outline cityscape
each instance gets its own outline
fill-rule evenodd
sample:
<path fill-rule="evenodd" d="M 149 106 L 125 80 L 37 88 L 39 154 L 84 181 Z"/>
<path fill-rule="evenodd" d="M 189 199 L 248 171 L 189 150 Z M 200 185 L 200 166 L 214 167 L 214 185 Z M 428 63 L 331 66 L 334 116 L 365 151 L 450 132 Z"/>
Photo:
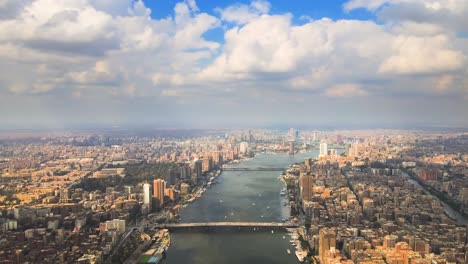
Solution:
<path fill-rule="evenodd" d="M 468 259 L 468 183 L 467 179 L 468 145 L 468 132 L 402 130 L 300 131 L 292 128 L 287 131 L 255 129 L 197 131 L 176 137 L 161 137 L 71 134 L 20 138 L 5 137 L 1 141 L 1 208 L 0 263 L 189 263 L 172 258 L 174 254 L 184 254 L 184 249 L 178 247 L 179 239 L 189 240 L 192 234 L 244 234 L 280 235 L 278 244 L 285 247 L 278 253 L 291 263 L 302 262 L 317 263 L 465 263 Z M 213 254 L 195 244 L 188 245 L 202 254 Z M 241 198 L 247 191 L 247 201 L 229 200 L 231 195 Z M 256 183 L 262 181 L 274 182 L 273 188 Z M 243 262 L 243 257 L 238 256 L 234 261 Z M 268 251 L 256 254 L 273 254 Z M 241 193 L 229 194 L 229 190 Z"/>
<path fill-rule="evenodd" d="M 419 264 L 468 264 L 468 0 L 174 0 L 0 0 L 0 264 Z"/>

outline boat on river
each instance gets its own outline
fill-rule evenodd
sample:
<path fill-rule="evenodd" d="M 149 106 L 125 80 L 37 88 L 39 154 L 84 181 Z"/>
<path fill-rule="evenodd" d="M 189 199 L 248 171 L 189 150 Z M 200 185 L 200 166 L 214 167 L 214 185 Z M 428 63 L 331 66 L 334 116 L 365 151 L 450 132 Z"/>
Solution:
<path fill-rule="evenodd" d="M 301 261 L 301 263 L 304 262 L 305 258 L 303 251 L 295 251 L 295 253 L 300 263 Z"/>

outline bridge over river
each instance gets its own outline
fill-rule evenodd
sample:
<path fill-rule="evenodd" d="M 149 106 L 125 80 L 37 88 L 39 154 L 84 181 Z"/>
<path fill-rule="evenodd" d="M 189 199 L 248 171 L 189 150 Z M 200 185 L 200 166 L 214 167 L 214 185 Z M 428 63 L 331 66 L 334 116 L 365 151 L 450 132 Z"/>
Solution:
<path fill-rule="evenodd" d="M 225 167 L 221 169 L 224 171 L 282 171 L 286 170 L 286 168 L 272 167 L 271 168 L 267 167 L 246 168 L 244 168 L 246 167 Z"/>
<path fill-rule="evenodd" d="M 216 222 L 201 222 L 199 223 L 179 223 L 159 224 L 155 225 L 156 228 L 174 230 L 205 230 L 228 229 L 249 229 L 253 228 L 258 229 L 273 229 L 296 228 L 300 226 L 294 223 L 286 222 L 282 223 L 274 222 Z"/>

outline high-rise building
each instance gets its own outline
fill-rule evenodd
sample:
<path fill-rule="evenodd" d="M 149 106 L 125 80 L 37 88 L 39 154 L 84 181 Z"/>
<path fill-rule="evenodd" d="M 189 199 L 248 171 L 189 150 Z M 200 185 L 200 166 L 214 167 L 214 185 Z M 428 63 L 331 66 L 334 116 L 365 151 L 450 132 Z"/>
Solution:
<path fill-rule="evenodd" d="M 323 157 L 328 155 L 328 149 L 327 144 L 326 142 L 322 142 L 320 145 L 320 152 L 319 156 Z"/>
<path fill-rule="evenodd" d="M 164 177 L 167 184 L 167 185 L 172 186 L 176 184 L 176 174 L 174 170 L 175 169 L 169 168 L 167 172 Z"/>
<path fill-rule="evenodd" d="M 143 204 L 151 207 L 152 200 L 151 189 L 151 184 L 147 183 L 144 183 L 143 186 Z"/>
<path fill-rule="evenodd" d="M 166 183 L 164 180 L 160 179 L 155 179 L 153 185 L 153 196 L 156 200 L 157 198 L 157 203 L 158 207 L 162 207 L 164 203 L 164 197 L 166 185 Z"/>
<path fill-rule="evenodd" d="M 303 201 L 309 201 L 312 199 L 313 195 L 313 176 L 305 174 L 306 173 L 302 173 L 301 172 L 299 181 L 300 189 L 300 194 Z"/>
<path fill-rule="evenodd" d="M 295 151 L 295 143 L 292 139 L 290 142 L 289 140 L 289 155 L 294 155 Z"/>
<path fill-rule="evenodd" d="M 212 153 L 212 157 L 214 165 L 220 165 L 223 161 L 223 157 L 221 152 L 219 151 L 215 151 Z"/>
<path fill-rule="evenodd" d="M 202 161 L 197 159 L 197 160 L 194 161 L 193 166 L 193 172 L 194 172 L 192 176 L 192 181 L 195 183 L 197 183 L 198 179 L 202 176 L 203 167 L 202 165 Z"/>
<path fill-rule="evenodd" d="M 187 165 L 182 165 L 179 169 L 180 178 L 183 179 L 187 179 L 191 177 L 191 170 L 189 166 Z"/>
<path fill-rule="evenodd" d="M 169 188 L 166 188 L 165 191 L 165 196 L 166 196 L 173 202 L 178 202 L 176 201 L 180 198 L 179 197 L 180 192 L 173 187 Z"/>
<path fill-rule="evenodd" d="M 327 251 L 331 250 L 334 251 L 336 247 L 336 233 L 334 229 L 328 228 L 322 228 L 319 233 L 319 259 L 321 263 L 325 263 L 325 258 Z"/>
<path fill-rule="evenodd" d="M 312 140 L 315 141 L 317 141 L 317 132 L 313 132 Z"/>
<path fill-rule="evenodd" d="M 249 130 L 247 136 L 246 140 L 250 142 L 254 141 L 253 134 L 252 136 L 251 130 Z"/>
<path fill-rule="evenodd" d="M 307 170 L 307 171 L 311 171 L 312 166 L 313 162 L 312 164 L 312 159 L 310 158 L 306 158 L 304 163 Z"/>
<path fill-rule="evenodd" d="M 240 145 L 240 153 L 243 154 L 248 154 L 249 148 L 249 146 L 247 142 L 241 142 Z"/>
<path fill-rule="evenodd" d="M 357 142 L 353 143 L 349 149 L 348 154 L 348 156 L 353 157 L 358 157 L 359 155 L 359 149 L 358 151 L 359 146 Z"/>
<path fill-rule="evenodd" d="M 202 171 L 206 172 L 211 170 L 213 166 L 212 167 L 213 160 L 211 156 L 207 155 L 206 154 L 203 158 L 202 169 Z"/>

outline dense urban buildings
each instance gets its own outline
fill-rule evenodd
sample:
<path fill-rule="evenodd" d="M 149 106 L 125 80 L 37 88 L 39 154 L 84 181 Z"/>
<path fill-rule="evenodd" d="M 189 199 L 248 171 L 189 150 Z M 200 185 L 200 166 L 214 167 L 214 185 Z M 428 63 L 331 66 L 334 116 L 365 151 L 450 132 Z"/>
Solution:
<path fill-rule="evenodd" d="M 132 137 L 124 136 L 66 135 L 46 137 L 4 138 L 0 139 L 0 208 L 1 212 L 0 263 L 37 263 L 43 261 L 50 263 L 122 263 L 127 259 L 137 261 L 141 254 L 145 258 L 159 258 L 168 244 L 167 239 L 170 235 L 154 228 L 155 224 L 178 222 L 178 211 L 199 197 L 217 180 L 226 164 L 236 164 L 257 154 L 267 155 L 316 154 L 288 168 L 281 179 L 288 185 L 284 195 L 290 201 L 291 221 L 301 226 L 296 230 L 303 242 L 297 252 L 298 258 L 323 263 L 417 263 L 432 264 L 465 263 L 467 259 L 468 167 L 468 135 L 462 132 L 385 130 L 315 131 L 287 132 L 267 130 L 202 131 L 199 135 L 175 137 Z M 144 251 L 153 246 L 155 251 Z M 151 238 L 155 233 L 156 243 Z"/>

